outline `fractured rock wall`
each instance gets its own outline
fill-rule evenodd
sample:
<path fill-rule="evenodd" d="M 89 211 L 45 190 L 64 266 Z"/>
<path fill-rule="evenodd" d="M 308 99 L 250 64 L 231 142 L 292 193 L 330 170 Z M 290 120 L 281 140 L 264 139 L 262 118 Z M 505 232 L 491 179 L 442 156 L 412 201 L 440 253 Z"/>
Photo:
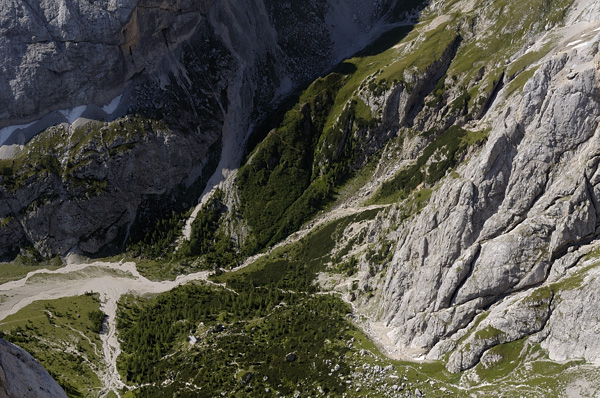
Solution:
<path fill-rule="evenodd" d="M 592 276 L 570 283 L 575 285 L 561 293 L 566 281 L 586 265 L 585 258 L 598 234 L 600 224 L 598 164 L 600 143 L 600 36 L 598 23 L 582 23 L 577 36 L 561 39 L 520 91 L 508 96 L 508 90 L 502 90 L 482 124 L 491 123 L 492 128 L 485 146 L 435 188 L 427 207 L 385 237 L 396 242 L 395 253 L 382 275 L 367 275 L 361 283 L 375 287 L 375 299 L 361 302 L 366 313 L 374 313 L 390 329 L 389 336 L 395 344 L 409 352 L 428 353 L 428 359 L 438 359 L 451 351 L 447 369 L 456 372 L 473 367 L 487 350 L 496 345 L 535 335 L 555 360 L 583 358 L 596 364 L 600 359 L 596 349 L 598 340 L 593 333 L 581 332 L 585 327 L 573 329 L 572 324 L 593 325 L 597 316 L 594 301 L 598 289 Z M 590 17 L 599 10 L 593 3 L 571 15 Z M 404 210 L 399 206 L 385 214 L 389 218 L 396 218 Z M 569 24 L 581 23 L 580 19 L 571 19 L 564 30 L 569 33 Z M 540 299 L 538 292 L 543 288 L 547 289 Z"/>
<path fill-rule="evenodd" d="M 42 398 L 66 398 L 67 396 L 63 390 L 49 374 L 43 366 L 28 353 L 20 348 L 0 338 L 0 397 L 7 398 L 19 397 Z"/>

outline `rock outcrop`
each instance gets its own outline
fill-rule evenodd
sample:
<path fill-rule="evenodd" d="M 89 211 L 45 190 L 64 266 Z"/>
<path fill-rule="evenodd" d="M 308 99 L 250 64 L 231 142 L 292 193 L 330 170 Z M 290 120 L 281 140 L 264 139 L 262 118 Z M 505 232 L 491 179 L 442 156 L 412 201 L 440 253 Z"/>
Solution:
<path fill-rule="evenodd" d="M 95 1 L 69 0 L 46 3 L 19 2 L 4 0 L 0 4 L 0 51 L 3 61 L 0 83 L 0 127 L 26 123 L 39 118 L 52 111 L 90 104 L 105 105 L 124 91 L 135 74 L 161 75 L 164 83 L 170 73 L 177 75 L 182 72 L 180 52 L 183 43 L 188 43 L 198 31 L 205 30 L 195 41 L 211 40 L 207 30 L 214 31 L 219 41 L 237 56 L 242 68 L 266 67 L 273 73 L 260 75 L 268 79 L 289 79 L 293 82 L 305 81 L 326 70 L 342 57 L 367 44 L 372 33 L 377 34 L 381 22 L 387 22 L 385 14 L 396 7 L 394 0 L 362 4 L 341 0 L 325 2 L 307 1 L 297 3 L 266 1 L 259 2 L 142 0 Z M 201 54 L 206 59 L 215 58 L 208 47 L 208 54 Z M 258 82 L 263 89 L 273 89 Z"/>
<path fill-rule="evenodd" d="M 64 391 L 48 373 L 45 368 L 28 353 L 13 344 L 9 343 L 0 338 L 0 397 L 5 398 L 30 397 L 33 398 L 66 398 L 67 396 Z"/>
<path fill-rule="evenodd" d="M 26 170 L 12 187 L 2 192 L 2 215 L 7 222 L 0 233 L 5 251 L 16 250 L 27 242 L 35 243 L 36 249 L 44 256 L 64 255 L 71 250 L 95 254 L 108 243 L 113 241 L 118 246 L 124 244 L 128 228 L 135 219 L 144 198 L 167 196 L 176 186 L 177 181 L 184 184 L 192 170 L 203 163 L 193 161 L 198 151 L 203 150 L 203 141 L 196 135 L 175 134 L 163 124 L 127 116 L 106 126 L 92 123 L 79 128 L 71 134 L 66 127 L 51 128 L 42 136 L 34 138 L 30 146 L 38 149 L 38 142 L 50 139 L 58 144 L 51 149 L 61 162 L 44 168 L 36 161 L 38 170 L 23 166 Z M 67 146 L 59 142 L 59 138 L 86 134 L 85 142 Z M 28 162 L 33 160 L 34 154 L 28 157 L 22 155 L 14 162 Z M 119 129 L 118 136 L 110 132 Z"/>

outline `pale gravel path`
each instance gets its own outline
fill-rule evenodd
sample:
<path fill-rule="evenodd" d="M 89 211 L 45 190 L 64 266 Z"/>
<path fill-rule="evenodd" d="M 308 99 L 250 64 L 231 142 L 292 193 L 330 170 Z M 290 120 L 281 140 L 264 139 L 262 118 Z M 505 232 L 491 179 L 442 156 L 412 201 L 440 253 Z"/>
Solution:
<path fill-rule="evenodd" d="M 121 296 L 130 293 L 140 295 L 162 293 L 192 281 L 203 281 L 213 284 L 207 279 L 211 271 L 204 271 L 188 275 L 181 275 L 173 281 L 154 282 L 147 279 L 138 272 L 134 262 L 98 262 L 86 263 L 76 256 L 69 256 L 66 266 L 55 271 L 41 270 L 31 271 L 25 278 L 0 285 L 0 295 L 3 296 L 0 305 L 0 321 L 36 301 L 57 299 L 65 297 L 79 296 L 89 292 L 94 292 L 100 294 L 101 308 L 107 316 L 101 336 L 104 365 L 103 373 L 98 375 L 104 385 L 99 397 L 105 397 L 112 391 L 119 396 L 118 391 L 125 387 L 117 370 L 117 358 L 121 352 L 116 329 L 117 304 Z M 384 208 L 388 206 L 382 205 L 355 208 L 342 205 L 337 208 L 317 218 L 305 227 L 274 247 L 281 247 L 296 242 L 318 227 L 334 220 L 371 209 Z M 230 271 L 236 271 L 248 266 L 259 258 L 269 253 L 262 253 L 248 259 L 240 266 Z"/>

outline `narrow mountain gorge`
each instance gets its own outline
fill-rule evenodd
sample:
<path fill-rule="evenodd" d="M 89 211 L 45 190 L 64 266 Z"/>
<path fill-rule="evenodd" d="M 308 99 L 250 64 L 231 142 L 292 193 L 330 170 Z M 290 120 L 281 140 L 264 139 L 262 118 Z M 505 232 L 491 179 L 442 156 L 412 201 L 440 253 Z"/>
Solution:
<path fill-rule="evenodd" d="M 588 0 L 521 0 L 353 1 L 242 2 L 98 1 L 70 0 L 46 4 L 0 0 L 0 52 L 3 56 L 0 103 L 0 254 L 4 257 L 6 297 L 0 329 L 4 336 L 45 357 L 51 373 L 71 396 L 474 396 L 594 396 L 600 393 L 600 340 L 598 332 L 600 202 L 600 3 Z M 68 352 L 98 380 L 80 388 L 67 360 L 52 360 L 59 345 L 49 342 L 44 321 L 87 338 L 88 343 Z M 72 316 L 84 310 L 43 301 L 47 310 L 18 303 L 34 291 L 37 300 L 85 294 L 86 311 L 106 311 L 101 330 Z M 30 344 L 41 335 L 48 353 Z M 37 316 L 43 321 L 29 322 L 20 312 Z M 87 264 L 84 255 L 102 261 Z"/>

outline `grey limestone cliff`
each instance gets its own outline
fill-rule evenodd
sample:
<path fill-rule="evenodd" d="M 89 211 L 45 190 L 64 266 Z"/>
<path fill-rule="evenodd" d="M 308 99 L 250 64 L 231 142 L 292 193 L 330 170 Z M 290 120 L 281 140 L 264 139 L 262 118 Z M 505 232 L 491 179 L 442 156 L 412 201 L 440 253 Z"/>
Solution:
<path fill-rule="evenodd" d="M 340 0 L 325 2 L 286 2 L 264 1 L 259 2 L 139 0 L 97 1 L 67 0 L 55 2 L 36 2 L 3 0 L 0 4 L 0 54 L 3 60 L 0 82 L 0 127 L 30 122 L 52 111 L 90 104 L 106 105 L 129 85 L 133 76 L 142 72 L 167 84 L 169 73 L 185 74 L 180 55 L 185 43 L 216 39 L 235 58 L 240 69 L 268 67 L 273 74 L 260 74 L 266 79 L 287 79 L 297 83 L 312 78 L 368 42 L 369 32 L 377 27 L 395 7 L 394 2 L 375 2 L 362 4 Z M 195 54 L 206 61 L 215 58 L 214 46 L 206 49 L 208 54 Z M 261 89 L 272 90 L 271 85 L 261 85 Z M 258 78 L 250 73 L 245 78 Z"/>
<path fill-rule="evenodd" d="M 389 329 L 388 336 L 399 346 L 411 352 L 425 353 L 429 359 L 439 359 L 449 352 L 448 369 L 455 373 L 473 367 L 491 347 L 530 336 L 547 350 L 551 358 L 559 360 L 582 358 L 598 364 L 598 335 L 587 331 L 596 328 L 598 287 L 592 265 L 598 263 L 594 251 L 599 223 L 598 135 L 600 123 L 600 63 L 597 6 L 582 1 L 574 5 L 554 50 L 541 60 L 521 91 L 509 91 L 510 84 L 500 91 L 486 117 L 470 124 L 470 128 L 491 127 L 486 144 L 453 173 L 437 184 L 427 207 L 389 232 L 386 238 L 396 242 L 393 256 L 382 273 L 365 275 L 365 283 L 376 288 L 374 301 L 360 300 L 367 313 L 374 313 Z M 387 211 L 386 216 L 393 219 L 404 210 L 400 204 Z"/>

